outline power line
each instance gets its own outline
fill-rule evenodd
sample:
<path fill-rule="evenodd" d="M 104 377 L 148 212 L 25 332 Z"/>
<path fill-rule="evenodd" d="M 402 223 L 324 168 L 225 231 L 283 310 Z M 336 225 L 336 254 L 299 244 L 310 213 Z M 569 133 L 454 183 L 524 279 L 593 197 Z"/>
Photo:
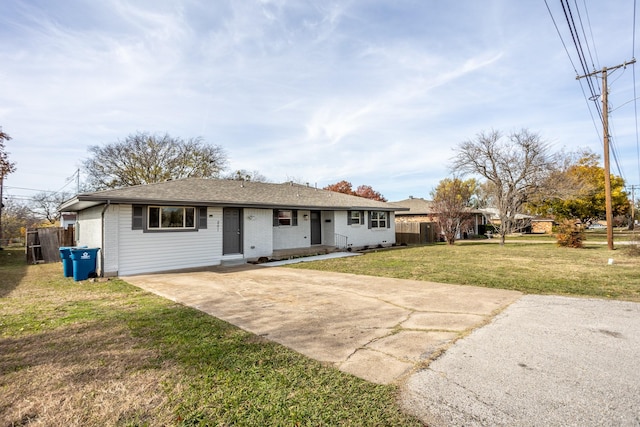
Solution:
<path fill-rule="evenodd" d="M 596 45 L 586 2 L 583 0 L 583 13 L 577 1 L 573 2 L 575 6 L 573 10 L 569 0 L 560 0 L 562 10 L 577 56 L 577 60 L 583 72 L 583 76 L 588 88 L 588 95 L 581 82 L 580 86 L 588 108 L 594 127 L 599 139 L 600 129 L 591 110 L 592 105 L 588 102 L 592 100 L 602 125 L 604 121 L 602 107 L 598 101 L 603 96 L 598 79 L 598 72 L 596 72 L 596 62 L 599 62 Z M 621 164 L 616 143 L 615 132 L 610 137 L 610 144 L 612 156 L 617 172 L 624 179 L 625 175 Z M 576 64 L 570 54 L 551 10 L 546 0 L 545 4 L 569 59 L 577 74 Z M 610 86 L 622 77 L 623 73 L 608 85 Z M 634 1 L 634 40 L 635 36 L 635 0 Z M 589 72 L 589 63 L 593 66 L 594 70 Z M 586 28 L 590 31 L 588 36 Z M 592 47 L 590 46 L 589 39 L 591 40 Z M 640 146 L 640 142 L 636 143 Z"/>
<path fill-rule="evenodd" d="M 32 191 L 36 191 L 50 193 L 56 193 L 56 191 L 50 190 L 35 189 L 31 188 L 19 187 L 9 186 L 5 186 L 6 189 L 15 189 Z"/>
<path fill-rule="evenodd" d="M 599 64 L 599 60 L 598 56 L 592 28 L 589 15 L 587 6 L 586 5 L 586 0 L 583 0 L 584 9 L 591 38 L 591 41 L 593 45 L 594 55 L 595 53 L 596 63 Z M 576 3 L 576 8 L 578 8 L 577 4 Z M 595 65 L 594 63 L 594 67 L 595 69 Z M 586 34 L 585 37 L 586 39 Z"/>
<path fill-rule="evenodd" d="M 571 55 L 564 40 L 551 10 L 548 4 L 547 0 L 544 0 L 547 10 L 555 28 L 559 38 L 562 44 L 566 54 L 571 64 L 577 77 L 579 73 Z M 589 102 L 589 98 L 586 93 L 584 86 L 581 80 L 578 80 L 583 96 L 593 124 L 598 139 L 599 141 L 599 130 L 594 116 L 591 109 L 591 105 Z M 597 110 L 597 103 L 596 108 Z M 593 92 L 592 95 L 593 98 Z"/>

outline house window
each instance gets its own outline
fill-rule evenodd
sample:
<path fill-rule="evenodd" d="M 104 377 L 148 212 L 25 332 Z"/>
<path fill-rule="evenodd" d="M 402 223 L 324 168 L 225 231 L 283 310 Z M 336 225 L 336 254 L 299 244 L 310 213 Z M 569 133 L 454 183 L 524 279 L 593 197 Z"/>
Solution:
<path fill-rule="evenodd" d="M 349 211 L 348 216 L 348 225 L 357 225 L 364 224 L 364 212 L 362 211 Z"/>
<path fill-rule="evenodd" d="M 283 226 L 288 226 L 292 225 L 292 211 L 290 210 L 282 210 L 278 211 L 278 225 Z"/>
<path fill-rule="evenodd" d="M 274 210 L 274 215 L 273 226 L 298 226 L 298 210 Z"/>
<path fill-rule="evenodd" d="M 158 229 L 195 229 L 195 208 L 191 207 L 162 207 L 152 206 L 148 208 L 148 222 L 147 226 L 149 230 Z"/>
<path fill-rule="evenodd" d="M 370 228 L 387 228 L 388 222 L 388 217 L 387 212 L 381 211 L 372 211 L 370 214 Z"/>

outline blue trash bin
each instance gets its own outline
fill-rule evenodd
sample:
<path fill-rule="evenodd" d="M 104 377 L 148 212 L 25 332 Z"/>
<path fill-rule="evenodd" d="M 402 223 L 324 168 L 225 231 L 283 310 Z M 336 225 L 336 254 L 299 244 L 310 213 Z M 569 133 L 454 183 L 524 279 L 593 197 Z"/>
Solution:
<path fill-rule="evenodd" d="M 74 246 L 72 247 L 61 247 L 59 248 L 61 260 L 62 260 L 64 277 L 73 277 L 73 262 L 71 258 L 71 249 L 80 248 L 87 248 L 87 246 Z"/>
<path fill-rule="evenodd" d="M 64 277 L 73 277 L 73 264 L 70 256 L 71 252 L 71 247 L 60 247 L 59 249 L 62 262 L 63 268 Z"/>
<path fill-rule="evenodd" d="M 88 279 L 90 275 L 95 274 L 96 270 L 98 248 L 70 248 L 70 255 L 73 265 L 73 277 L 75 281 L 79 281 Z"/>

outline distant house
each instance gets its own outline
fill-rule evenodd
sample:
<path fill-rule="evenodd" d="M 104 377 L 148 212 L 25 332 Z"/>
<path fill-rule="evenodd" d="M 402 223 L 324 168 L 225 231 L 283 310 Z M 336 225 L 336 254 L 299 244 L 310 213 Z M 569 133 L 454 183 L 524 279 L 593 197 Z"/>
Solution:
<path fill-rule="evenodd" d="M 432 201 L 426 200 L 422 198 L 411 197 L 407 199 L 392 203 L 399 207 L 405 208 L 407 210 L 399 210 L 395 212 L 396 223 L 408 222 L 429 223 L 435 223 L 437 220 Z M 472 219 L 467 230 L 461 230 L 462 234 L 473 235 L 484 234 L 483 226 L 488 223 L 483 211 L 476 209 L 471 209 Z"/>
<path fill-rule="evenodd" d="M 414 222 L 421 223 L 436 223 L 436 213 L 433 209 L 432 202 L 421 198 L 409 197 L 411 198 L 392 203 L 407 210 L 402 211 L 396 211 L 395 218 L 397 224 Z M 480 209 L 473 209 L 470 211 L 473 215 L 469 230 L 462 230 L 463 235 L 484 235 L 488 225 L 500 225 L 500 220 L 497 208 L 484 208 Z M 516 222 L 514 231 L 521 232 L 545 234 L 551 234 L 554 221 L 551 219 L 522 214 L 516 214 Z"/>
<path fill-rule="evenodd" d="M 77 214 L 75 213 L 62 213 L 60 219 L 60 227 L 66 230 L 70 226 L 74 226 L 76 222 L 77 218 Z"/>
<path fill-rule="evenodd" d="M 542 218 L 536 217 L 531 219 L 531 233 L 538 234 L 552 234 L 553 230 L 554 220 L 547 218 Z"/>
<path fill-rule="evenodd" d="M 77 244 L 100 248 L 99 273 L 106 276 L 127 275 L 178 269 L 213 266 L 228 262 L 245 262 L 326 250 L 392 246 L 395 242 L 394 212 L 399 208 L 391 204 L 291 183 L 281 184 L 225 180 L 188 178 L 180 180 L 77 195 L 60 206 L 60 212 L 77 212 L 76 237 Z"/>
<path fill-rule="evenodd" d="M 513 232 L 544 234 L 551 234 L 554 223 L 552 219 L 523 214 L 516 214 L 514 228 Z M 498 209 L 494 208 L 484 208 L 479 210 L 482 211 L 491 223 L 497 226 L 500 224 Z"/>

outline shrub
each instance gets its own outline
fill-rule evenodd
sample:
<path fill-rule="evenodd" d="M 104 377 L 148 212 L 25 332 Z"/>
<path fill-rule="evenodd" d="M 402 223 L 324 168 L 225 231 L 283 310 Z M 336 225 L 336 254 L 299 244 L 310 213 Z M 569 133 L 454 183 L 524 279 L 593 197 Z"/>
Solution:
<path fill-rule="evenodd" d="M 576 248 L 583 248 L 584 244 L 583 243 L 585 239 L 584 228 L 581 224 L 577 224 L 572 220 L 565 220 L 558 225 L 556 236 L 558 246 Z"/>

